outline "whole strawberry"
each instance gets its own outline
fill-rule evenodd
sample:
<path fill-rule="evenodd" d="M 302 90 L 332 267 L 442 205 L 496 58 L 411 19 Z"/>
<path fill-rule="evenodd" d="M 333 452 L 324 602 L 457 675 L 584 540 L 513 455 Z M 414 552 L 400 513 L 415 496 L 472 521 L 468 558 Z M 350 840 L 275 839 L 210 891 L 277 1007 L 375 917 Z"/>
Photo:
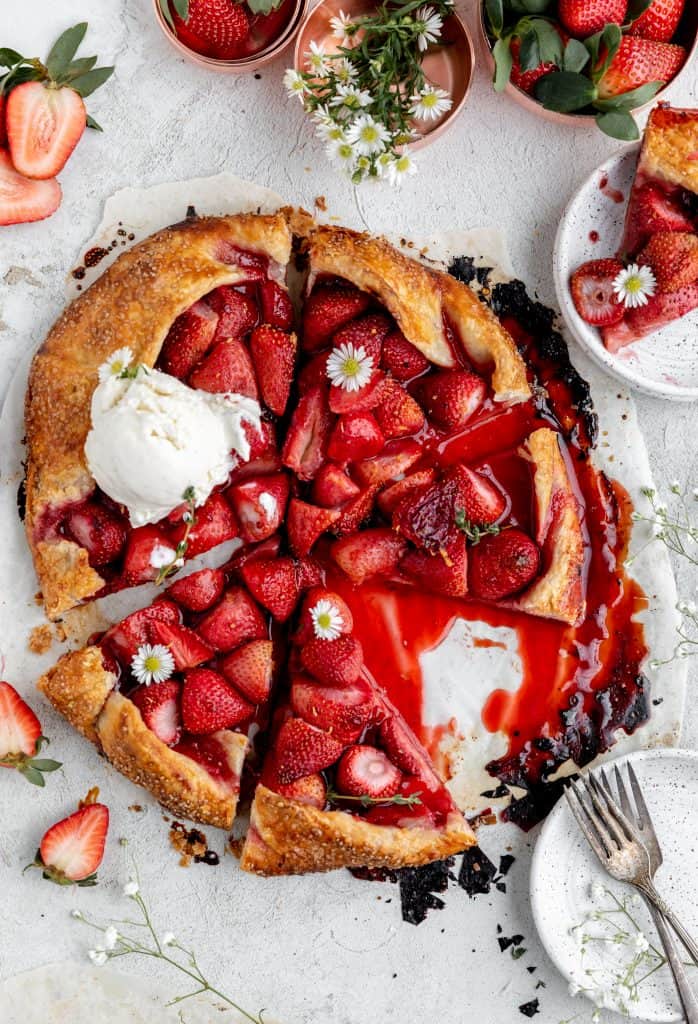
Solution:
<path fill-rule="evenodd" d="M 519 529 L 510 529 L 493 536 L 487 536 L 469 551 L 469 574 L 470 594 L 475 597 L 490 601 L 498 601 L 516 593 L 529 584 L 538 573 L 540 565 L 540 552 L 533 540 Z"/>
<path fill-rule="evenodd" d="M 225 60 L 236 59 L 243 55 L 245 42 L 249 34 L 250 24 L 248 15 L 242 4 L 231 0 L 188 0 L 184 5 L 186 14 L 182 17 L 172 5 L 171 18 L 177 37 L 187 46 L 194 51 L 216 59 Z M 182 9 L 182 4 L 177 4 L 177 9 Z M 165 6 L 169 0 L 164 0 Z"/>
<path fill-rule="evenodd" d="M 670 42 L 676 31 L 685 7 L 685 0 L 653 0 L 649 7 L 632 24 L 629 31 L 631 35 L 660 42 Z"/>
<path fill-rule="evenodd" d="M 560 70 L 558 65 L 551 61 L 539 63 L 534 69 L 523 71 L 520 62 L 520 40 L 516 37 L 511 40 L 510 47 L 512 58 L 512 65 L 510 79 L 513 85 L 525 92 L 533 94 L 535 84 L 541 78 L 552 71 Z"/>
<path fill-rule="evenodd" d="M 666 83 L 676 75 L 683 65 L 687 55 L 684 47 L 662 42 L 656 42 L 632 36 L 624 36 L 608 69 L 598 83 L 598 95 L 602 100 L 622 94 L 639 87 L 654 82 Z"/>
<path fill-rule="evenodd" d="M 559 0 L 558 11 L 560 21 L 569 34 L 578 39 L 584 39 L 602 30 L 607 23 L 623 24 L 627 10 L 627 0 Z"/>
<path fill-rule="evenodd" d="M 589 261 L 579 267 L 572 276 L 570 283 L 571 294 L 576 310 L 584 321 L 594 326 L 607 326 L 620 322 L 624 314 L 624 306 L 618 302 L 613 285 L 616 278 L 623 269 L 623 264 L 615 258 L 603 258 Z"/>

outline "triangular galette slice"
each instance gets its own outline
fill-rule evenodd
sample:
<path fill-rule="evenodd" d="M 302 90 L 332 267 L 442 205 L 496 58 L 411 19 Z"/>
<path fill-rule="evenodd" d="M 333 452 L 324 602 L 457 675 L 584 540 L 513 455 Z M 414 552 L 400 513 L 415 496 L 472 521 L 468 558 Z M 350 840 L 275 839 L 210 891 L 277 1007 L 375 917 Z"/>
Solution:
<path fill-rule="evenodd" d="M 474 836 L 414 732 L 365 670 L 361 644 L 352 634 L 351 612 L 338 594 L 318 587 L 307 594 L 289 666 L 289 701 L 277 710 L 261 782 L 256 789 L 241 861 L 242 869 L 264 875 L 288 874 L 348 867 L 399 867 L 419 865 L 459 852 L 476 842 Z"/>

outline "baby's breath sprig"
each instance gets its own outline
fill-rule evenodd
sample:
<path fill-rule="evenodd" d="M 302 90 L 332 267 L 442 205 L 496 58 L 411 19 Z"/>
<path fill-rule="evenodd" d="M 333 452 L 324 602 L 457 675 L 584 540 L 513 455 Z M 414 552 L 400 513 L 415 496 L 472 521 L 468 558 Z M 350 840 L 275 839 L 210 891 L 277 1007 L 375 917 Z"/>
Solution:
<path fill-rule="evenodd" d="M 444 19 L 453 11 L 453 0 L 410 0 L 404 3 L 382 3 L 373 14 L 350 18 L 342 12 L 332 23 L 339 43 L 332 53 L 313 41 L 305 55 L 305 71 L 288 70 L 283 80 L 289 94 L 298 96 L 325 143 L 328 156 L 346 172 L 354 184 L 370 179 L 385 179 L 393 186 L 417 171 L 408 146 L 420 136 L 415 124 L 438 118 L 453 105 L 448 93 L 427 79 L 422 64 L 424 54 L 433 45 L 445 45 L 440 42 Z"/>
<path fill-rule="evenodd" d="M 172 560 L 160 568 L 155 580 L 156 586 L 161 584 L 181 567 L 187 550 L 191 531 L 196 524 L 196 497 L 194 488 L 190 486 L 184 492 L 182 496 L 187 506 L 182 518 L 185 525 L 184 533 L 181 539 L 177 544 Z"/>

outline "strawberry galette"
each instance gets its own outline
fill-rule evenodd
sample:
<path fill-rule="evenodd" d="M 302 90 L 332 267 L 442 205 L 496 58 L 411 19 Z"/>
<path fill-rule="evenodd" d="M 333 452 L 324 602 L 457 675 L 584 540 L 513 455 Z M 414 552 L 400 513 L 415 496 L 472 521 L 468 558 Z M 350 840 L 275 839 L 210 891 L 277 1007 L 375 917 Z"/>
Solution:
<path fill-rule="evenodd" d="M 243 768 L 256 786 L 242 867 L 267 874 L 356 866 L 418 864 L 462 850 L 473 836 L 401 709 L 399 694 L 386 692 L 345 599 L 360 602 L 365 587 L 432 596 L 455 602 L 553 621 L 571 630 L 584 620 L 587 551 L 582 494 L 571 478 L 565 433 L 530 386 L 528 369 L 509 333 L 464 283 L 407 258 L 384 241 L 339 228 L 316 227 L 306 215 L 284 211 L 274 215 L 195 219 L 157 234 L 122 256 L 60 319 L 34 361 L 27 401 L 27 531 L 48 614 L 54 618 L 81 602 L 146 581 L 170 584 L 157 599 L 62 659 L 38 684 L 56 707 L 128 777 L 150 789 L 171 811 L 228 828 L 235 814 Z M 298 267 L 306 272 L 299 329 L 284 281 L 295 234 Z M 231 540 L 219 564 L 171 581 L 185 560 Z"/>

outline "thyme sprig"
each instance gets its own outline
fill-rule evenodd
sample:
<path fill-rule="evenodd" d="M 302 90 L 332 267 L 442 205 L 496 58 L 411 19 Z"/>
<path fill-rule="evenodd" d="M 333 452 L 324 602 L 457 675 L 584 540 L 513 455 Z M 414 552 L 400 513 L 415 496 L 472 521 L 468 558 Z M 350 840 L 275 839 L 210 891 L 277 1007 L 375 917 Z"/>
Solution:
<path fill-rule="evenodd" d="M 465 515 L 465 511 L 461 509 L 457 509 L 455 513 L 455 521 L 457 528 L 463 532 L 469 542 L 473 545 L 478 544 L 483 537 L 490 535 L 494 536 L 501 532 L 502 527 L 496 524 L 481 524 L 475 523 Z"/>
<path fill-rule="evenodd" d="M 405 796 L 398 794 L 391 797 L 372 797 L 367 794 L 357 795 L 351 796 L 340 793 L 331 788 L 328 788 L 326 798 L 329 803 L 357 802 L 363 807 L 395 805 L 411 807 L 422 804 L 421 793 L 415 793 Z"/>
<path fill-rule="evenodd" d="M 156 585 L 160 585 L 170 576 L 177 572 L 181 566 L 188 547 L 190 534 L 197 521 L 195 513 L 196 507 L 196 497 L 194 488 L 190 486 L 184 492 L 182 496 L 187 505 L 182 517 L 185 527 L 183 536 L 176 546 L 174 556 L 170 562 L 160 568 L 155 580 Z"/>

